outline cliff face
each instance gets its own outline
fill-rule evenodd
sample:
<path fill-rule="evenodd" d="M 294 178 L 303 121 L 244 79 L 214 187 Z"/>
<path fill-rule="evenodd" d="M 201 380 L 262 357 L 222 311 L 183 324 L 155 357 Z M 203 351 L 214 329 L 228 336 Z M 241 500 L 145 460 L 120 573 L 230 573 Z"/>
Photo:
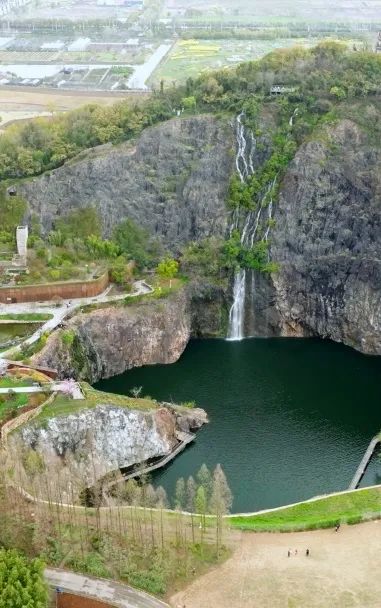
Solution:
<path fill-rule="evenodd" d="M 381 207 L 381 151 L 364 130 L 350 120 L 342 120 L 302 146 L 287 170 L 280 187 L 279 200 L 274 203 L 273 218 L 277 224 L 269 230 L 271 259 L 279 264 L 279 272 L 269 277 L 247 271 L 245 335 L 321 336 L 345 343 L 367 353 L 381 354 Z M 23 185 L 32 209 L 39 214 L 47 230 L 57 213 L 96 202 L 102 216 L 105 233 L 109 234 L 116 222 L 127 215 L 156 235 L 175 251 L 186 242 L 212 235 L 226 235 L 230 221 L 225 201 L 228 182 L 233 170 L 234 129 L 208 116 L 172 121 L 148 130 L 140 137 L 135 150 L 122 146 L 94 153 Z M 76 318 L 69 325 L 76 329 L 76 364 L 71 353 L 66 354 L 54 335 L 37 361 L 58 368 L 62 374 L 74 374 L 94 381 L 137 365 L 174 361 L 181 353 L 190 335 L 220 335 L 226 321 L 229 304 L 222 290 L 199 285 L 190 296 L 191 306 L 172 306 L 162 302 L 163 312 L 129 318 L 128 311 L 98 312 Z M 270 154 L 271 137 L 264 138 L 251 160 L 256 170 Z M 269 208 L 262 211 L 261 235 L 267 230 Z M 262 124 L 262 131 L 272 131 L 274 124 Z M 253 147 L 248 138 L 246 151 Z"/>
<path fill-rule="evenodd" d="M 202 116 L 186 119 L 175 119 L 144 131 L 133 149 L 128 143 L 114 148 L 106 146 L 91 151 L 82 159 L 76 159 L 55 170 L 19 185 L 20 192 L 29 202 L 30 211 L 37 215 L 45 231 L 50 230 L 54 219 L 80 207 L 95 206 L 101 217 L 104 235 L 109 236 L 115 226 L 124 218 L 128 217 L 157 237 L 168 247 L 175 251 L 186 242 L 214 235 L 225 235 L 227 218 L 225 199 L 234 158 L 234 137 L 229 125 L 210 116 Z"/>
<path fill-rule="evenodd" d="M 314 141 L 307 143 L 299 150 L 284 179 L 275 215 L 276 227 L 272 234 L 271 257 L 280 264 L 280 272 L 273 276 L 276 306 L 280 317 L 279 326 L 282 335 L 316 335 L 343 342 L 369 354 L 381 354 L 381 150 L 370 145 L 367 136 L 352 122 L 345 120 L 329 131 L 329 141 L 325 143 Z"/>
<path fill-rule="evenodd" d="M 62 331 L 55 332 L 49 339 L 44 349 L 33 358 L 36 363 L 57 369 L 61 378 L 69 376 L 88 380 L 92 383 L 104 378 L 113 376 L 135 367 L 152 364 L 175 362 L 180 357 L 188 342 L 191 332 L 191 322 L 187 296 L 183 290 L 168 298 L 159 300 L 151 300 L 146 304 L 142 303 L 118 308 L 112 307 L 77 315 L 67 323 L 66 331 L 73 331 L 75 336 L 72 344 L 67 347 L 62 338 Z"/>
<path fill-rule="evenodd" d="M 37 421 L 23 427 L 12 437 L 11 448 L 22 451 L 27 459 L 31 452 L 38 453 L 38 458 L 51 473 L 59 474 L 60 482 L 71 479 L 77 482 L 78 487 L 91 486 L 108 473 L 155 458 L 168 455 L 179 442 L 179 432 L 195 431 L 208 421 L 204 410 L 161 406 L 157 409 L 147 410 L 131 409 L 104 404 L 91 409 L 84 409 L 72 414 L 44 420 L 40 425 Z M 65 483 L 61 483 L 61 489 L 65 487 Z"/>

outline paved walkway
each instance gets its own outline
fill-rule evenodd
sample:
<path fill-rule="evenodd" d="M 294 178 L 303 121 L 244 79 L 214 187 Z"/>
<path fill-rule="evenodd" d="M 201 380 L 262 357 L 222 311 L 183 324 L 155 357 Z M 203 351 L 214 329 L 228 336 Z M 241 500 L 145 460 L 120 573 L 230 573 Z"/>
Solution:
<path fill-rule="evenodd" d="M 83 298 L 63 300 L 62 305 L 58 307 L 52 303 L 43 303 L 29 302 L 14 304 L 0 304 L 0 314 L 10 313 L 10 310 L 13 314 L 38 313 L 49 313 L 53 315 L 52 318 L 47 321 L 28 338 L 21 343 L 0 354 L 0 358 L 4 358 L 19 350 L 23 346 L 28 346 L 33 344 L 40 338 L 43 333 L 52 331 L 68 316 L 83 306 L 90 304 L 98 304 L 123 300 L 127 297 L 135 297 L 154 292 L 153 288 L 141 280 L 134 282 L 132 293 L 126 293 L 108 296 L 112 286 L 109 286 L 101 295 L 90 298 Z"/>
<path fill-rule="evenodd" d="M 102 579 L 98 579 L 63 570 L 47 568 L 45 571 L 45 577 L 51 587 L 56 588 L 58 587 L 64 591 L 75 594 L 93 598 L 101 601 L 108 602 L 113 606 L 124 608 L 168 608 L 167 604 L 141 591 L 136 590 L 128 586 L 110 580 Z"/>
<path fill-rule="evenodd" d="M 136 65 L 133 72 L 128 81 L 128 88 L 136 90 L 148 90 L 149 87 L 145 84 L 160 63 L 168 53 L 172 47 L 172 43 L 160 45 L 152 55 L 148 58 L 146 62 L 140 65 Z"/>
<path fill-rule="evenodd" d="M 48 383 L 46 384 L 33 386 L 15 387 L 10 387 L 0 388 L 0 394 L 7 394 L 11 391 L 13 393 L 18 393 L 25 394 L 47 392 L 60 392 L 68 394 L 70 388 L 70 393 L 74 399 L 84 399 L 84 396 L 81 390 L 79 383 L 72 381 L 69 386 L 67 381 L 58 381 L 56 382 Z"/>

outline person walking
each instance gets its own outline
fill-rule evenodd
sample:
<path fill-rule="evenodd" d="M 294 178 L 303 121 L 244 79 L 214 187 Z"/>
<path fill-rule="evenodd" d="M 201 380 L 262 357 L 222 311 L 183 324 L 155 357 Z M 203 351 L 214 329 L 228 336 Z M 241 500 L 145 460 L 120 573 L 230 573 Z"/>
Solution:
<path fill-rule="evenodd" d="M 291 551 L 289 549 L 288 551 L 288 557 L 292 556 L 291 555 Z"/>
<path fill-rule="evenodd" d="M 308 557 L 310 553 L 309 548 L 307 548 L 306 551 L 306 556 Z"/>
<path fill-rule="evenodd" d="M 335 532 L 338 532 L 340 528 L 340 523 L 339 523 L 337 524 L 336 524 L 335 528 Z"/>

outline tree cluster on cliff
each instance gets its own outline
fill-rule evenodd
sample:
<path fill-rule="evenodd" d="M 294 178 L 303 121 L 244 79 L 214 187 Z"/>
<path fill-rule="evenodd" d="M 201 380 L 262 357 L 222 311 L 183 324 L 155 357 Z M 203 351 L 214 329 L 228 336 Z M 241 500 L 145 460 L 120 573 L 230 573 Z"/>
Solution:
<path fill-rule="evenodd" d="M 196 79 L 189 78 L 185 86 L 168 88 L 164 86 L 147 100 L 135 105 L 125 100 L 110 107 L 102 107 L 92 104 L 71 112 L 34 120 L 22 125 L 12 125 L 0 138 L 0 179 L 13 178 L 35 175 L 58 166 L 84 149 L 109 142 L 115 143 L 135 138 L 144 128 L 173 117 L 174 113 L 183 108 L 188 112 L 236 112 L 245 109 L 248 116 L 253 103 L 253 96 L 260 100 L 268 96 L 272 85 L 280 83 L 297 89 L 291 95 L 317 115 L 330 109 L 344 100 L 372 96 L 380 92 L 381 70 L 381 56 L 373 53 L 349 51 L 346 45 L 333 42 L 323 42 L 311 50 L 300 47 L 284 50 L 276 50 L 260 60 L 242 64 L 235 68 L 206 73 Z"/>

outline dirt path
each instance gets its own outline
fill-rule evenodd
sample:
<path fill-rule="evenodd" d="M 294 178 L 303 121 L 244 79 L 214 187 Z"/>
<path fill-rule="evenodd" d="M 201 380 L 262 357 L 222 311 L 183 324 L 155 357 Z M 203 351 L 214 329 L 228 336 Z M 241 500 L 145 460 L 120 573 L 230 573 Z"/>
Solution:
<path fill-rule="evenodd" d="M 381 520 L 354 526 L 343 526 L 337 534 L 332 529 L 288 534 L 272 533 L 242 533 L 238 546 L 231 558 L 221 566 L 197 580 L 185 590 L 171 597 L 171 606 L 176 608 L 290 608 L 381 608 Z M 299 551 L 297 556 L 287 557 L 288 549 Z M 310 557 L 304 555 L 307 547 L 310 551 Z"/>

